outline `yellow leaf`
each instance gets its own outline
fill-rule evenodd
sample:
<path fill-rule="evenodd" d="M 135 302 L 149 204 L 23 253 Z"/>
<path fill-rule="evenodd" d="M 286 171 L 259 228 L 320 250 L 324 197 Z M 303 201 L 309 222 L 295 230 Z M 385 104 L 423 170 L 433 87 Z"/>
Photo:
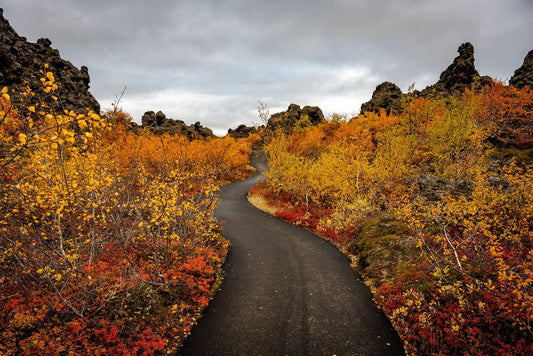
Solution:
<path fill-rule="evenodd" d="M 9 94 L 3 93 L 2 96 L 4 100 L 9 101 L 10 101 L 10 97 Z"/>
<path fill-rule="evenodd" d="M 19 140 L 22 144 L 26 144 L 27 140 L 27 136 L 24 134 L 20 134 L 18 138 Z"/>
<path fill-rule="evenodd" d="M 29 108 L 28 106 L 28 110 L 31 112 L 35 113 L 35 107 L 34 106 L 30 106 Z"/>
<path fill-rule="evenodd" d="M 2 91 L 1 89 L 1 94 L 6 94 L 8 91 L 8 87 L 3 87 Z"/>

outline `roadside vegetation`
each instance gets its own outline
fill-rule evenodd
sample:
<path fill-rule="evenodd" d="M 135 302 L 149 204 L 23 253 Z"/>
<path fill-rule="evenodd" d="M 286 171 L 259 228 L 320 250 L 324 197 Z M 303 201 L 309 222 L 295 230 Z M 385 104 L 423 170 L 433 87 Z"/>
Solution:
<path fill-rule="evenodd" d="M 92 112 L 55 111 L 46 103 L 58 102 L 58 84 L 46 65 L 40 74 L 43 89 L 34 93 L 28 88 L 20 101 L 12 101 L 9 88 L 2 88 L 0 105 L 0 355 L 78 354 L 148 354 L 174 352 L 188 333 L 199 311 L 207 304 L 230 244 L 220 234 L 219 223 L 212 217 L 219 185 L 249 175 L 250 142 L 229 137 L 190 141 L 182 136 L 155 135 L 147 130 L 135 133 L 129 129 L 130 116 L 115 108 L 102 115 Z"/>
<path fill-rule="evenodd" d="M 266 182 L 253 188 L 251 193 L 283 219 L 317 232 L 350 256 L 402 338 L 409 355 L 485 354 L 498 355 L 533 354 L 533 269 L 533 91 L 496 84 L 472 88 L 459 97 L 406 98 L 401 114 L 366 112 L 350 120 L 336 116 L 313 127 L 304 116 L 289 133 L 267 132 L 264 147 L 270 165 Z M 60 86 L 46 65 L 39 74 L 43 89 L 15 95 L 3 87 L 0 99 L 0 347 L 1 355 L 77 354 L 155 354 L 176 352 L 216 286 L 229 247 L 213 214 L 219 185 L 249 176 L 251 145 L 260 138 L 257 132 L 242 140 L 228 137 L 191 140 L 183 136 L 131 129 L 129 116 L 116 106 L 102 115 L 93 112 L 55 111 Z"/>
<path fill-rule="evenodd" d="M 488 354 L 492 355 L 533 354 L 533 292 L 533 255 L 533 91 L 527 88 L 521 90 L 495 83 L 483 88 L 472 88 L 459 97 L 433 98 L 410 98 L 404 102 L 401 114 L 367 112 L 347 121 L 336 117 L 310 128 L 302 122 L 291 135 L 278 134 L 264 147 L 269 159 L 268 181 L 252 189 L 251 194 L 266 199 L 279 217 L 312 230 L 331 241 L 352 258 L 374 293 L 377 304 L 384 310 L 403 339 L 407 352 L 414 355 Z"/>

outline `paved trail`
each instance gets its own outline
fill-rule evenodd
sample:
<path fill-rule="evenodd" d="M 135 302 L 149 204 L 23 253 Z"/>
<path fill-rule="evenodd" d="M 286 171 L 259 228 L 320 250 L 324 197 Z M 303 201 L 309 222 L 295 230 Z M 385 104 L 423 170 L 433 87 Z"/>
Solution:
<path fill-rule="evenodd" d="M 369 290 L 349 265 L 349 261 L 335 247 L 309 232 L 281 221 L 254 208 L 246 199 L 247 191 L 263 177 L 258 175 L 247 180 L 225 186 L 220 193 L 221 199 L 216 212 L 217 218 L 224 222 L 223 234 L 233 245 L 224 268 L 226 275 L 223 285 L 181 350 L 179 355 L 403 355 L 403 348 L 397 335 L 381 311 L 376 308 Z M 261 170 L 265 168 L 264 158 L 254 151 L 253 164 Z"/>

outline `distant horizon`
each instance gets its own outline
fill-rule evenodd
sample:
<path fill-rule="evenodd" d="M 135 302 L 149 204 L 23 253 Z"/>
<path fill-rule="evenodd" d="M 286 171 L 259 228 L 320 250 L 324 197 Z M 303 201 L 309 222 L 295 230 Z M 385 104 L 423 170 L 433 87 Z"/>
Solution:
<path fill-rule="evenodd" d="M 362 103 L 369 100 L 376 86 L 385 81 L 393 82 L 405 92 L 413 82 L 418 90 L 436 82 L 440 74 L 453 60 L 461 43 L 471 42 L 475 48 L 476 67 L 479 73 L 506 82 L 522 64 L 525 56 L 533 47 L 533 21 L 533 2 L 525 0 L 503 2 L 495 0 L 452 1 L 448 2 L 411 0 L 402 2 L 364 1 L 355 3 L 339 0 L 308 3 L 300 0 L 245 3 L 241 0 L 224 3 L 213 1 L 162 1 L 155 5 L 142 2 L 115 1 L 111 3 L 98 0 L 90 2 L 59 0 L 52 6 L 37 0 L 21 0 L 14 2 L 0 0 L 4 15 L 18 34 L 33 42 L 40 38 L 49 38 L 62 57 L 77 66 L 87 65 L 91 79 L 90 91 L 105 110 L 126 89 L 121 106 L 138 124 L 145 111 L 162 111 L 170 118 L 181 120 L 189 124 L 199 121 L 220 136 L 241 124 L 249 126 L 258 121 L 257 106 L 259 101 L 267 104 L 271 114 L 283 111 L 291 104 L 319 106 L 326 116 L 333 114 L 357 115 Z"/>

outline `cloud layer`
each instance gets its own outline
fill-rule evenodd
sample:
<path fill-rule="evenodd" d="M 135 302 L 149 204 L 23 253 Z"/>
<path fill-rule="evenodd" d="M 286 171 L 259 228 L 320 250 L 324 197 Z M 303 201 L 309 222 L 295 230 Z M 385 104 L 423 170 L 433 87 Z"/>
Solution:
<path fill-rule="evenodd" d="M 56 0 L 52 2 L 34 0 L 0 1 L 5 16 L 20 35 L 33 42 L 47 36 L 64 57 L 77 66 L 88 65 L 91 76 L 91 91 L 105 108 L 128 86 L 121 106 L 138 121 L 145 110 L 162 110 L 169 117 L 181 119 L 189 123 L 199 121 L 221 135 L 230 127 L 259 121 L 256 108 L 259 100 L 267 103 L 273 112 L 285 109 L 292 101 L 301 105 L 318 105 L 327 113 L 358 114 L 361 103 L 369 99 L 375 86 L 385 80 L 394 81 L 405 91 L 413 81 L 419 89 L 436 81 L 440 73 L 455 57 L 458 46 L 463 42 L 472 41 L 476 51 L 476 66 L 481 73 L 506 81 L 521 64 L 527 52 L 533 48 L 533 2 L 529 0 L 395 0 L 319 0 L 315 1 L 185 0 L 175 1 L 109 0 Z"/>

